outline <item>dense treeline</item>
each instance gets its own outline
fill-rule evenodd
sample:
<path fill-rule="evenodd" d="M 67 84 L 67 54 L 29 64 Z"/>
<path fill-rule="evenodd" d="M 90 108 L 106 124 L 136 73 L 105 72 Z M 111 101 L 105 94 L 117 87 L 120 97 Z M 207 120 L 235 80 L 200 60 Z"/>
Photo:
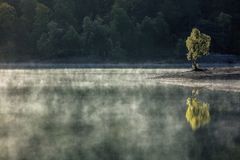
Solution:
<path fill-rule="evenodd" d="M 71 57 L 80 57 L 84 58 L 89 57 L 97 59 L 133 59 L 137 57 L 148 58 L 160 57 L 166 55 L 168 50 L 178 53 L 185 53 L 185 39 L 193 27 L 197 27 L 203 32 L 211 36 L 213 44 L 211 50 L 215 52 L 233 53 L 240 54 L 240 0 L 173 0 L 0 0 L 0 57 L 22 57 L 24 60 L 26 57 L 47 59 Z"/>

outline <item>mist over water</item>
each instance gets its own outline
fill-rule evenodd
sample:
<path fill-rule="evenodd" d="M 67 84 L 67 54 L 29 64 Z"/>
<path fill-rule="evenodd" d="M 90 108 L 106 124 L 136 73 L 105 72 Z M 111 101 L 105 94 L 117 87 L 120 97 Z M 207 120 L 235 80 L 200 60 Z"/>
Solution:
<path fill-rule="evenodd" d="M 198 100 L 196 104 L 207 104 L 210 117 L 208 123 L 201 123 L 195 112 L 190 119 L 189 123 L 186 117 L 187 107 L 187 100 L 193 97 L 192 88 L 187 88 L 171 86 L 164 86 L 147 79 L 149 75 L 160 74 L 158 70 L 102 70 L 6 70 L 0 72 L 2 78 L 0 86 L 0 159 L 9 160 L 130 160 L 172 160 L 229 159 L 238 160 L 240 155 L 240 93 L 200 90 L 198 95 L 194 97 Z M 199 126 L 193 130 L 190 122 Z"/>

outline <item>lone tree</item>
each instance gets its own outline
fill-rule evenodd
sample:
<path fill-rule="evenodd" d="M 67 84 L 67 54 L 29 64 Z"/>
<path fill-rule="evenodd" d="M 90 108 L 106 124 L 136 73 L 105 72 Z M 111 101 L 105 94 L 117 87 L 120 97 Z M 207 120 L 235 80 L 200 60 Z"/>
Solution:
<path fill-rule="evenodd" d="M 197 59 L 205 55 L 207 55 L 209 54 L 209 50 L 211 42 L 211 37 L 207 35 L 200 32 L 197 28 L 193 28 L 191 34 L 187 39 L 186 41 L 186 45 L 188 50 L 187 59 L 190 61 L 192 61 L 192 67 L 194 71 L 201 71 L 203 70 L 198 68 Z"/>

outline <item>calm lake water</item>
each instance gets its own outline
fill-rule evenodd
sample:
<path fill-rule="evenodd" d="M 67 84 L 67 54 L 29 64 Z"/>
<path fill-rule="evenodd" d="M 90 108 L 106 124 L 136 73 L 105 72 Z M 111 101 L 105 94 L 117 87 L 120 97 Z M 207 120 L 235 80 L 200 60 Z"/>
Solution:
<path fill-rule="evenodd" d="M 0 72 L 1 77 L 0 88 L 0 160 L 240 160 L 240 93 L 235 92 L 213 91 L 202 89 L 162 85 L 145 79 L 150 75 L 154 75 L 161 71 L 152 70 L 144 71 L 139 70 L 134 72 L 125 70 L 122 74 L 114 70 L 106 72 L 104 70 L 6 70 Z"/>

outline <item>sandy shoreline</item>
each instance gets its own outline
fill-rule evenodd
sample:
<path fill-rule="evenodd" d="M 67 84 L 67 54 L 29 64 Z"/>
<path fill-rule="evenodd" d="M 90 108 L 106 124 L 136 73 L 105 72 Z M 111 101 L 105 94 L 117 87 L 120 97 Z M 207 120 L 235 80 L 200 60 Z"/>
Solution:
<path fill-rule="evenodd" d="M 161 81 L 161 83 L 172 85 L 176 85 L 189 87 L 193 87 L 206 88 L 212 90 L 218 90 L 229 91 L 240 92 L 240 67 L 224 67 L 222 68 L 209 68 L 205 71 L 201 72 L 194 72 L 190 70 L 186 71 L 182 71 L 180 70 L 177 72 L 167 72 L 161 75 L 153 77 L 151 78 L 153 79 Z"/>

